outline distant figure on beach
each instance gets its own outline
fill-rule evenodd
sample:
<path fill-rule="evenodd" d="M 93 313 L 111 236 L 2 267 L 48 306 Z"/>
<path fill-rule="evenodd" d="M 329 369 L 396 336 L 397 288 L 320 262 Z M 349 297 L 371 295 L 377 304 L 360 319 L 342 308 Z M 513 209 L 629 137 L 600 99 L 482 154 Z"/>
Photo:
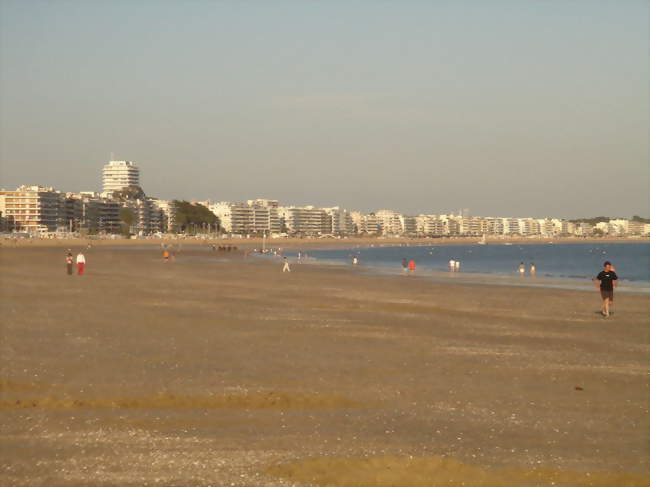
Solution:
<path fill-rule="evenodd" d="M 74 261 L 72 253 L 69 249 L 66 256 L 66 260 L 67 274 L 72 276 L 73 272 L 73 267 Z"/>
<path fill-rule="evenodd" d="M 534 277 L 536 274 L 536 265 L 533 263 L 531 263 L 530 268 L 530 275 Z"/>
<path fill-rule="evenodd" d="M 459 272 L 460 270 L 460 262 L 459 260 L 455 260 L 454 263 L 454 270 L 455 272 Z"/>
<path fill-rule="evenodd" d="M 524 262 L 521 262 L 518 268 L 519 275 L 523 277 L 525 273 L 525 266 Z"/>
<path fill-rule="evenodd" d="M 86 263 L 84 254 L 81 252 L 79 252 L 76 258 L 77 270 L 77 274 L 81 276 L 82 275 L 84 274 L 85 267 L 85 263 Z"/>
<path fill-rule="evenodd" d="M 456 271 L 455 270 L 455 261 L 454 259 L 450 259 L 449 264 L 449 270 L 452 272 Z"/>
<path fill-rule="evenodd" d="M 283 267 L 282 272 L 291 272 L 291 271 L 288 259 L 289 258 L 285 257 L 283 259 Z"/>
<path fill-rule="evenodd" d="M 416 264 L 414 260 L 410 260 L 408 264 L 408 268 L 411 273 L 415 272 L 416 268 Z"/>
<path fill-rule="evenodd" d="M 355 257 L 353 257 L 352 262 L 353 265 L 357 265 L 358 263 L 358 259 L 355 255 Z"/>
<path fill-rule="evenodd" d="M 404 273 L 407 273 L 408 271 L 408 262 L 406 258 L 403 258 L 402 261 L 402 268 Z"/>
<path fill-rule="evenodd" d="M 169 261 L 170 254 L 168 250 L 166 248 L 163 252 L 163 259 L 165 263 Z"/>
<path fill-rule="evenodd" d="M 606 261 L 603 265 L 603 269 L 593 280 L 600 292 L 602 300 L 601 314 L 607 318 L 610 314 L 610 309 L 613 304 L 614 294 L 614 289 L 617 285 L 618 278 L 610 261 Z"/>

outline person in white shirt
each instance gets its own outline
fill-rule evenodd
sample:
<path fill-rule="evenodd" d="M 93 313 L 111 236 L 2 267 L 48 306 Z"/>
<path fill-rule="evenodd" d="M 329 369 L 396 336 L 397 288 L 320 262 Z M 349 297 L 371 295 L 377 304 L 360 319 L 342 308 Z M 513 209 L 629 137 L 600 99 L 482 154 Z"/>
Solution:
<path fill-rule="evenodd" d="M 85 266 L 86 260 L 85 262 L 85 257 L 82 252 L 79 252 L 76 258 L 77 270 L 78 275 L 82 275 L 84 274 Z"/>
<path fill-rule="evenodd" d="M 283 273 L 286 272 L 291 272 L 290 266 L 287 257 L 284 257 L 283 260 L 284 263 L 282 271 Z"/>

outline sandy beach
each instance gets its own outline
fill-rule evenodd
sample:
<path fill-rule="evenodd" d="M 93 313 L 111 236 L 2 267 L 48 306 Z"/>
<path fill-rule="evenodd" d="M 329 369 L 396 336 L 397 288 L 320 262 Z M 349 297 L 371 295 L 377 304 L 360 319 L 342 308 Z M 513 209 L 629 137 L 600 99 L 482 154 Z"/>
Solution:
<path fill-rule="evenodd" d="M 1 356 L 0 392 L 2 464 L 1 486 L 378 486 L 650 486 L 648 397 L 650 298 L 628 292 L 617 294 L 612 317 L 599 316 L 600 297 L 594 292 L 436 282 L 416 277 L 365 274 L 361 269 L 293 264 L 291 273 L 281 273 L 281 263 L 188 246 L 165 264 L 158 249 L 94 245 L 86 254 L 86 275 L 65 275 L 64 247 L 41 245 L 4 245 L 0 248 Z"/>

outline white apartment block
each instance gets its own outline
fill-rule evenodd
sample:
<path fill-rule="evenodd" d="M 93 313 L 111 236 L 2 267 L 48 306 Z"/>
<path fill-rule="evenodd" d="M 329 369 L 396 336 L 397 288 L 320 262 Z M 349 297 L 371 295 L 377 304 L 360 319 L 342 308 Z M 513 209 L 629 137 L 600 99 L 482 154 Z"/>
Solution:
<path fill-rule="evenodd" d="M 440 236 L 445 234 L 445 224 L 438 215 L 419 215 L 415 217 L 416 233 L 422 236 Z"/>
<path fill-rule="evenodd" d="M 354 233 L 354 224 L 351 215 L 347 210 L 336 207 L 332 207 L 330 208 L 323 208 L 323 209 L 327 215 L 327 226 L 326 233 L 337 235 L 346 235 Z"/>
<path fill-rule="evenodd" d="M 172 232 L 176 230 L 177 222 L 176 218 L 177 216 L 177 209 L 176 204 L 172 201 L 157 199 L 153 199 L 152 201 L 155 206 L 163 213 L 162 229 L 167 232 Z"/>
<path fill-rule="evenodd" d="M 103 168 L 102 174 L 103 178 L 103 192 L 112 193 L 112 192 L 121 190 L 129 186 L 140 186 L 140 176 L 139 169 L 133 161 L 109 161 Z"/>
<path fill-rule="evenodd" d="M 379 233 L 379 225 L 376 216 L 373 214 L 364 214 L 360 212 L 356 211 L 350 212 L 350 217 L 352 220 L 353 227 L 353 231 L 358 234 L 362 234 L 373 235 Z"/>
<path fill-rule="evenodd" d="M 487 232 L 487 223 L 486 219 L 479 217 L 463 217 L 459 220 L 460 230 L 460 234 L 465 235 L 481 235 Z"/>
<path fill-rule="evenodd" d="M 219 218 L 221 227 L 225 232 L 229 233 L 246 235 L 268 233 L 272 234 L 281 232 L 281 226 L 277 208 L 272 206 L 265 206 L 254 204 L 235 202 L 221 202 L 208 205 L 209 210 Z M 250 202 L 256 202 L 259 200 L 251 200 Z"/>
<path fill-rule="evenodd" d="M 0 212 L 7 221 L 8 226 L 18 231 L 34 233 L 50 231 L 54 231 L 66 225 L 65 216 L 65 195 L 50 187 L 34 186 L 21 186 L 14 191 L 0 191 Z"/>
<path fill-rule="evenodd" d="M 401 214 L 397 213 L 392 210 L 380 210 L 375 213 L 375 215 L 381 231 L 384 235 L 400 235 L 404 233 L 404 229 L 402 225 Z"/>
<path fill-rule="evenodd" d="M 329 219 L 325 210 L 311 206 L 304 207 L 280 207 L 278 210 L 280 217 L 288 232 L 292 234 L 315 235 L 327 234 L 330 227 L 328 224 Z"/>

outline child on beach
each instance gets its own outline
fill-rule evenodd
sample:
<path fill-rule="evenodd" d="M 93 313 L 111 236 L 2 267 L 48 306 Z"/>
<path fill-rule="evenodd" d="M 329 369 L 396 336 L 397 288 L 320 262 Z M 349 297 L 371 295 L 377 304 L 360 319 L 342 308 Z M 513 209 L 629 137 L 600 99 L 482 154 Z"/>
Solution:
<path fill-rule="evenodd" d="M 291 272 L 290 266 L 287 257 L 284 257 L 283 260 L 284 265 L 283 266 L 282 272 Z"/>
<path fill-rule="evenodd" d="M 72 276 L 73 272 L 73 265 L 74 261 L 73 256 L 70 250 L 69 249 L 66 256 L 66 260 L 67 274 Z"/>

